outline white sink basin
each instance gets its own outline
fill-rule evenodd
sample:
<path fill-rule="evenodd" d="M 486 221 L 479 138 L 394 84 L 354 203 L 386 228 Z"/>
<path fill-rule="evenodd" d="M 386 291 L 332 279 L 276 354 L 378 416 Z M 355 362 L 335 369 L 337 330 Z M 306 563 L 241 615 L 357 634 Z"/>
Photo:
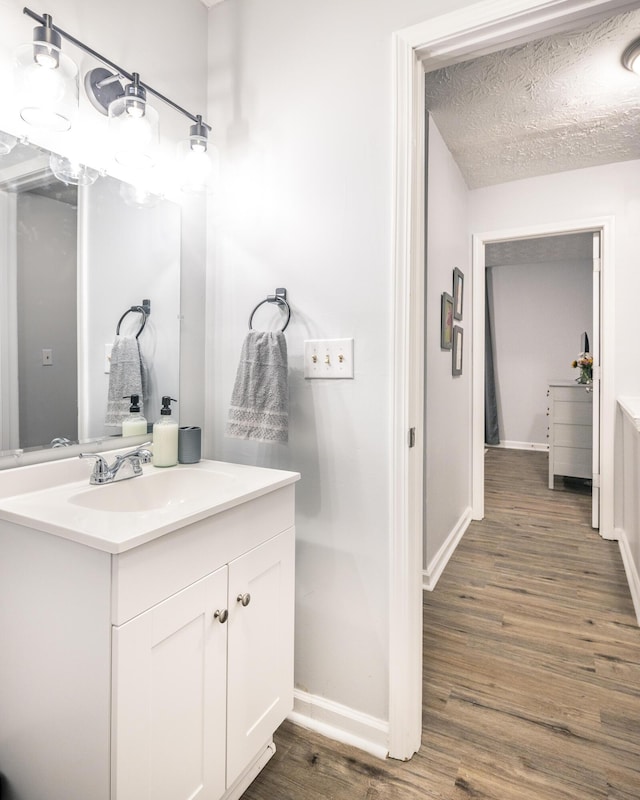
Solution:
<path fill-rule="evenodd" d="M 41 470 L 42 465 L 17 469 L 23 479 L 14 481 L 8 488 L 15 490 L 16 484 L 24 484 L 30 488 L 17 494 L 3 495 L 0 474 L 0 519 L 16 523 L 112 553 L 121 553 L 160 536 L 291 484 L 300 479 L 298 473 L 230 463 L 204 460 L 192 465 L 179 465 L 164 469 L 145 465 L 141 476 L 97 486 L 89 485 L 90 463 L 73 459 L 71 465 L 63 459 L 58 470 L 69 475 L 65 483 L 64 474 L 49 474 L 51 470 Z M 82 464 L 84 479 L 78 480 L 76 463 Z"/>
<path fill-rule="evenodd" d="M 98 511 L 119 512 L 144 512 L 190 504 L 205 504 L 214 492 L 231 487 L 239 479 L 228 472 L 216 470 L 205 470 L 184 468 L 179 470 L 153 471 L 142 476 L 97 486 L 89 487 L 69 496 L 66 500 L 73 505 Z"/>

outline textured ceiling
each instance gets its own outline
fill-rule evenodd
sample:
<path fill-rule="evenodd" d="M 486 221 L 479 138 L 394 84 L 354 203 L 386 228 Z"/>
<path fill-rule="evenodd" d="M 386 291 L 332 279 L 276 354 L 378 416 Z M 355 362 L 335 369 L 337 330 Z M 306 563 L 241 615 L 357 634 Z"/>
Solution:
<path fill-rule="evenodd" d="M 437 70 L 426 74 L 426 106 L 460 168 L 470 189 L 572 169 L 640 158 L 640 78 L 621 66 L 620 56 L 629 43 L 640 36 L 640 10 L 634 10 L 590 25 L 579 32 L 559 34 Z"/>
<path fill-rule="evenodd" d="M 570 261 L 591 261 L 593 257 L 593 235 L 589 233 L 577 233 L 488 243 L 485 246 L 485 266 L 490 267 L 517 265 L 525 265 L 560 263 L 566 263 Z"/>

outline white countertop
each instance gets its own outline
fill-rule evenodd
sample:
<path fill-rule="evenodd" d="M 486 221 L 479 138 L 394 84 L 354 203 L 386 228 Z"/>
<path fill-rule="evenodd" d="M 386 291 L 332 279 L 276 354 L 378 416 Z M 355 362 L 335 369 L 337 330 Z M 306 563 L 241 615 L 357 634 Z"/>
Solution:
<path fill-rule="evenodd" d="M 251 466 L 204 460 L 194 464 L 182 465 L 161 469 L 145 464 L 142 476 L 99 486 L 89 486 L 86 461 L 81 466 L 86 475 L 82 480 L 77 480 L 78 460 L 67 463 L 66 481 L 59 480 L 60 468 L 56 472 L 57 479 L 51 483 L 46 470 L 37 470 L 42 464 L 10 471 L 21 475 L 6 475 L 0 482 L 0 519 L 48 533 L 113 554 L 121 553 L 184 526 L 221 512 L 293 483 L 300 479 L 299 473 Z M 190 493 L 187 498 L 167 498 L 162 507 L 142 511 L 121 509 L 102 510 L 77 504 L 78 498 L 83 502 L 109 500 L 107 495 L 92 496 L 114 490 L 121 492 L 126 482 L 126 496 L 142 495 L 146 486 L 144 482 L 158 473 L 168 473 L 182 470 L 197 470 L 204 473 L 202 480 L 207 483 L 206 491 Z M 181 476 L 187 485 L 192 472 Z"/>

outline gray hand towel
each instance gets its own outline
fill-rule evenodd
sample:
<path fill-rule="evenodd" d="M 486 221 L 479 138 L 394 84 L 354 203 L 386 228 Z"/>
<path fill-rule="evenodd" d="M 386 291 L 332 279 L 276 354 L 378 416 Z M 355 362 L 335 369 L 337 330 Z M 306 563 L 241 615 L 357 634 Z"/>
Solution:
<path fill-rule="evenodd" d="M 142 402 L 143 395 L 142 372 L 141 358 L 138 341 L 135 337 L 116 335 L 111 353 L 107 407 L 105 425 L 117 426 L 129 414 L 130 401 L 127 397 L 133 394 L 138 394 Z M 144 413 L 141 401 L 141 413 Z"/>
<path fill-rule="evenodd" d="M 256 440 L 266 442 L 288 442 L 288 370 L 286 338 L 282 332 L 268 332 L 250 331 L 244 340 L 232 395 L 226 431 L 228 437 Z"/>

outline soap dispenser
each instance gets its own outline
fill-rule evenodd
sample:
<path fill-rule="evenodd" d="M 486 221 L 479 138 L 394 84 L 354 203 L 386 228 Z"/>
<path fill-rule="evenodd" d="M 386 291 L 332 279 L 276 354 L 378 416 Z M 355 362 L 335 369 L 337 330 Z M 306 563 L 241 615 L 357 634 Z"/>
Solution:
<path fill-rule="evenodd" d="M 133 394 L 125 397 L 130 397 L 131 403 L 129 411 L 129 416 L 125 417 L 122 422 L 122 434 L 124 437 L 138 435 L 147 435 L 147 420 L 140 412 L 139 395 Z"/>
<path fill-rule="evenodd" d="M 162 400 L 161 419 L 154 424 L 153 429 L 153 453 L 152 464 L 157 467 L 168 467 L 176 465 L 178 460 L 178 433 L 179 427 L 177 422 L 171 419 L 171 411 L 170 402 L 177 402 L 172 398 L 168 396 L 163 396 Z"/>

